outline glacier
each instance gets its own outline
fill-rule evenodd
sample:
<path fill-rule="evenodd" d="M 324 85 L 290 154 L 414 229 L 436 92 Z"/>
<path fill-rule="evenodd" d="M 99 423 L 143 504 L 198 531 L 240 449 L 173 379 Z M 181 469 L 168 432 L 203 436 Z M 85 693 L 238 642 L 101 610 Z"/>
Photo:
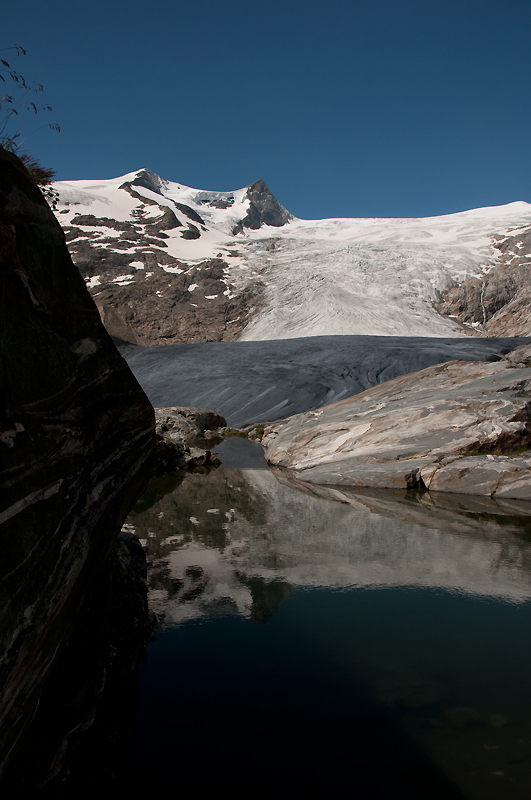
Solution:
<path fill-rule="evenodd" d="M 91 245 L 130 256 L 130 269 L 122 269 L 122 277 L 131 282 L 145 278 L 135 273 L 142 261 L 142 243 L 125 248 L 118 231 L 101 223 L 108 219 L 129 223 L 138 219 L 140 206 L 146 219 L 156 219 L 165 208 L 181 216 L 179 209 L 188 209 L 186 222 L 193 238 L 184 238 L 182 227 L 165 230 L 165 240 L 150 247 L 161 269 L 185 271 L 207 259 L 220 258 L 225 262 L 226 294 L 242 292 L 246 286 L 259 282 L 263 289 L 262 302 L 237 337 L 245 342 L 333 335 L 362 335 L 460 337 L 475 332 L 450 317 L 443 317 L 432 307 L 442 293 L 468 279 L 485 275 L 498 261 L 497 239 L 529 230 L 531 223 L 531 205 L 522 201 L 435 217 L 407 219 L 349 219 L 301 220 L 290 215 L 267 190 L 261 194 L 285 212 L 274 225 L 261 222 L 253 227 L 245 227 L 253 213 L 252 187 L 226 192 L 200 190 L 170 182 L 143 168 L 111 180 L 58 182 L 53 185 L 60 195 L 56 214 L 64 227 L 76 230 L 76 220 L 89 214 L 101 221 L 96 225 L 84 225 L 81 237 L 90 237 Z M 202 221 L 190 222 L 190 211 Z M 167 264 L 169 257 L 176 260 L 176 265 Z"/>

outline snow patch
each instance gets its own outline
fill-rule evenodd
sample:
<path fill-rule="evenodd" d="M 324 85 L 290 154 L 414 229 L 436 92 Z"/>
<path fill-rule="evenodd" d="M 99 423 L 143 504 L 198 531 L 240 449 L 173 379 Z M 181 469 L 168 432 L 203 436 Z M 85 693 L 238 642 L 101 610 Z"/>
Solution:
<path fill-rule="evenodd" d="M 134 282 L 135 278 L 134 279 L 134 275 L 131 274 L 127 275 L 119 276 L 113 279 L 112 282 L 117 284 L 118 285 L 122 286 L 127 285 Z"/>
<path fill-rule="evenodd" d="M 185 271 L 184 270 L 178 267 L 173 267 L 165 265 L 160 265 L 162 269 L 168 273 L 179 274 L 183 273 Z"/>
<path fill-rule="evenodd" d="M 97 275 L 98 276 L 93 276 L 89 278 L 85 278 L 85 279 L 86 284 L 89 289 L 95 288 L 94 287 L 101 284 L 101 276 Z"/>

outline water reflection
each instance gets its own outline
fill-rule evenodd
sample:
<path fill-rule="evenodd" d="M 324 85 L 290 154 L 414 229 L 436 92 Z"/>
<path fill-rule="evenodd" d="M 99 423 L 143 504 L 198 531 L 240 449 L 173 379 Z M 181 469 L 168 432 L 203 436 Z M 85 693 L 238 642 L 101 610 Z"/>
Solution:
<path fill-rule="evenodd" d="M 129 521 L 147 549 L 150 566 L 150 597 L 153 606 L 164 615 L 166 625 L 211 614 L 232 612 L 257 618 L 268 616 L 292 587 L 360 587 L 411 586 L 436 587 L 519 602 L 529 599 L 531 588 L 531 549 L 528 545 L 531 515 L 528 503 L 426 493 L 422 496 L 404 492 L 366 492 L 299 485 L 290 477 L 264 469 L 237 470 L 229 467 L 202 474 L 172 475 L 154 480 Z"/>
<path fill-rule="evenodd" d="M 531 792 L 531 689 L 529 685 L 531 603 L 530 509 L 528 504 L 444 495 L 353 491 L 301 486 L 285 473 L 272 474 L 251 444 L 237 440 L 219 449 L 224 468 L 206 473 L 167 477 L 154 482 L 128 521 L 148 550 L 151 604 L 163 619 L 160 640 L 153 646 L 149 670 L 168 670 L 168 658 L 179 671 L 190 657 L 188 640 L 220 669 L 225 657 L 231 662 L 224 683 L 230 682 L 233 670 L 259 676 L 265 691 L 264 664 L 270 660 L 289 677 L 294 670 L 298 681 L 318 681 L 327 686 L 346 686 L 342 704 L 369 692 L 375 705 L 371 712 L 355 710 L 366 723 L 343 721 L 337 731 L 359 743 L 367 733 L 355 726 L 370 725 L 380 707 L 469 798 L 524 798 Z M 205 641 L 227 639 L 230 654 Z M 260 656 L 258 668 L 248 653 L 248 641 Z M 166 667 L 157 666 L 157 648 L 164 650 Z M 188 683 L 201 668 L 197 663 L 186 672 Z M 167 648 L 174 634 L 178 656 Z M 300 710 L 301 730 L 311 722 Z M 247 469 L 234 468 L 244 453 Z M 147 701 L 143 712 L 146 726 L 150 725 Z M 275 694 L 284 681 L 275 676 Z M 164 703 L 172 704 L 166 689 Z M 249 698 L 258 690 L 249 686 Z"/>

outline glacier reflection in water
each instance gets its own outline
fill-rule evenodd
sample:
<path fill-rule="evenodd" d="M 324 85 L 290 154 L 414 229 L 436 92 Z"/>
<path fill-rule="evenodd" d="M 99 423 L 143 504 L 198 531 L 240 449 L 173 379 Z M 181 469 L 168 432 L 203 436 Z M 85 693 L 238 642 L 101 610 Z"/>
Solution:
<path fill-rule="evenodd" d="M 531 791 L 531 690 L 528 679 L 531 656 L 529 625 L 531 618 L 531 504 L 459 496 L 379 492 L 301 486 L 289 475 L 268 471 L 259 447 L 236 438 L 219 447 L 223 468 L 203 474 L 166 476 L 153 482 L 128 521 L 148 550 L 150 601 L 161 620 L 157 641 L 150 645 L 142 679 L 144 701 L 139 710 L 145 745 L 154 736 L 149 708 L 158 708 L 157 730 L 172 704 L 182 712 L 182 682 L 170 698 L 175 669 L 190 688 L 206 664 L 191 661 L 190 648 L 203 653 L 204 660 L 215 659 L 210 677 L 205 674 L 194 690 L 217 704 L 225 689 L 211 696 L 203 683 L 222 672 L 228 686 L 236 669 L 251 704 L 267 694 L 297 696 L 292 683 L 318 682 L 323 706 L 343 704 L 345 710 L 353 697 L 364 698 L 342 721 L 319 710 L 320 725 L 332 725 L 343 743 L 346 735 L 363 756 L 351 775 L 352 753 L 341 762 L 332 791 L 321 773 L 310 781 L 323 792 L 348 792 L 363 784 L 370 797 L 392 790 L 403 778 L 400 767 L 380 752 L 371 768 L 371 758 L 389 735 L 396 750 L 395 727 L 438 772 L 419 787 L 417 755 L 402 752 L 401 762 L 416 762 L 404 784 L 413 797 L 437 789 L 439 797 L 526 798 Z M 389 784 L 367 776 L 379 761 L 389 766 Z M 303 700 L 297 706 L 300 726 L 311 726 Z M 264 663 L 269 664 L 275 689 L 265 687 Z M 290 779 L 300 786 L 303 755 Z M 242 697 L 235 698 L 230 714 L 242 715 Z M 322 699 L 341 685 L 341 698 Z M 289 700 L 284 714 L 293 715 Z"/>

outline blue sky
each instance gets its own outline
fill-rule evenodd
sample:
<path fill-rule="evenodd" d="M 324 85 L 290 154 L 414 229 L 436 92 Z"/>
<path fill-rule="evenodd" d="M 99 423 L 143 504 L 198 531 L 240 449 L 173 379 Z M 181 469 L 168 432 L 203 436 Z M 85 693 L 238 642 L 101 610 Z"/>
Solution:
<path fill-rule="evenodd" d="M 61 134 L 44 129 L 33 134 L 24 145 L 63 179 L 113 177 L 146 166 L 166 178 L 203 189 L 232 190 L 262 178 L 284 206 L 300 218 L 426 216 L 521 200 L 531 201 L 531 3 L 520 0 L 448 0 L 442 3 L 425 0 L 296 2 L 273 0 L 260 4 L 239 0 L 180 2 L 121 0 L 83 4 L 56 0 L 22 2 L 2 8 L 2 49 L 20 42 L 28 56 L 19 58 L 11 51 L 1 53 L 29 80 L 44 84 L 42 99 L 54 108 L 29 123 L 59 122 Z"/>

